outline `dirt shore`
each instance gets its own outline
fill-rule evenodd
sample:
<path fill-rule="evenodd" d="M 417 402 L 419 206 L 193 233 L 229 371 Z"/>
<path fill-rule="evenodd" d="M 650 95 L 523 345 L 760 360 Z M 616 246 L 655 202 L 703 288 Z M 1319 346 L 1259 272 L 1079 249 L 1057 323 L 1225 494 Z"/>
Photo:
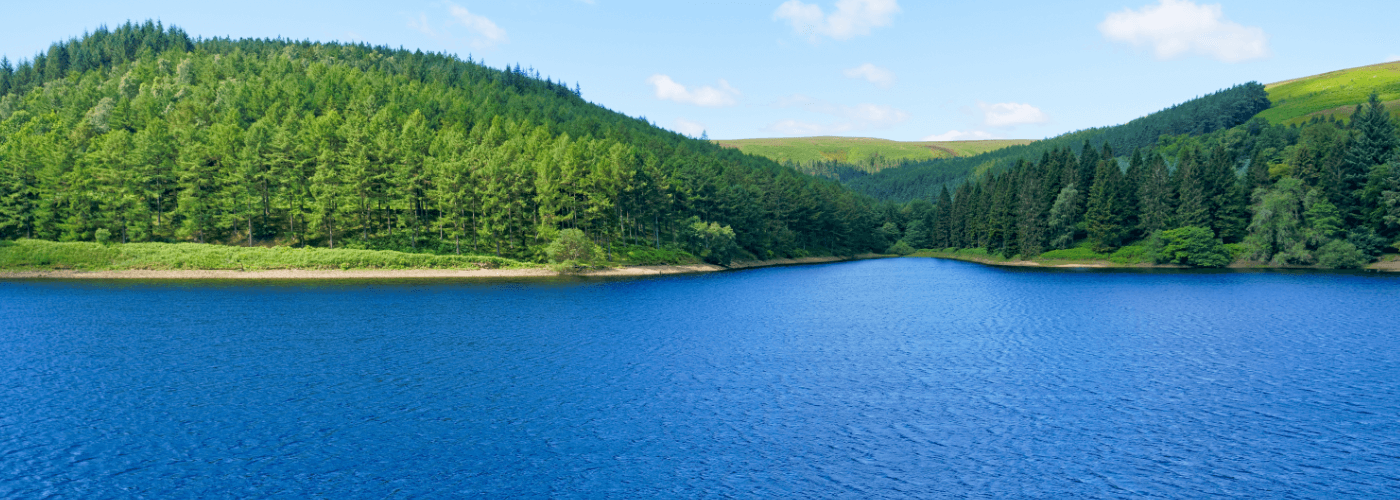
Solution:
<path fill-rule="evenodd" d="M 0 279 L 262 279 L 390 279 L 413 278 L 533 278 L 556 277 L 562 274 L 546 268 L 488 269 L 470 270 L 436 269 L 374 270 L 273 270 L 251 271 L 223 270 L 124 270 L 102 271 L 50 270 L 0 272 Z M 633 266 L 586 271 L 573 275 L 609 277 L 685 274 L 785 265 L 811 264 L 852 260 L 856 258 L 838 257 L 809 257 L 797 259 L 775 259 L 764 261 L 735 261 L 729 267 L 707 264 L 679 265 Z M 862 256 L 857 258 L 869 258 L 873 256 Z"/>

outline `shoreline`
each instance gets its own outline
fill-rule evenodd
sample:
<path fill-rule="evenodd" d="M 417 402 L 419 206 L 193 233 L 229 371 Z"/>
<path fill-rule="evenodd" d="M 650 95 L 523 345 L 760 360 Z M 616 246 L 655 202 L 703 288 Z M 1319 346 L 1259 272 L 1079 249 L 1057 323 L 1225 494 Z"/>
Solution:
<path fill-rule="evenodd" d="M 1212 269 L 1169 264 L 1140 263 L 1134 264 L 1120 264 L 1109 261 L 1071 261 L 1067 262 L 1027 260 L 1001 261 L 965 256 L 958 256 L 943 254 L 914 254 L 913 257 L 931 258 L 961 261 L 997 267 L 1036 267 L 1049 269 L 1060 268 L 1125 269 Z M 1240 261 L 1234 262 L 1221 269 L 1246 270 L 1269 270 L 1358 271 L 1367 271 L 1385 273 L 1400 273 L 1400 258 L 1390 258 L 1356 269 L 1337 269 L 1306 266 L 1282 266 Z"/>
<path fill-rule="evenodd" d="M 545 267 L 517 269 L 440 269 L 350 270 L 308 270 L 288 269 L 251 271 L 229 270 L 112 270 L 96 271 L 62 270 L 0 271 L 0 279 L 142 279 L 173 280 L 224 279 L 265 279 L 269 280 L 288 279 L 378 279 L 433 278 L 485 279 L 504 278 L 553 278 L 565 276 L 594 277 L 630 277 L 702 273 L 777 266 L 829 263 L 883 257 L 879 255 L 867 254 L 853 257 L 809 257 L 793 259 L 773 259 L 765 261 L 735 261 L 728 267 L 710 264 L 628 266 L 571 273 L 561 273 Z"/>

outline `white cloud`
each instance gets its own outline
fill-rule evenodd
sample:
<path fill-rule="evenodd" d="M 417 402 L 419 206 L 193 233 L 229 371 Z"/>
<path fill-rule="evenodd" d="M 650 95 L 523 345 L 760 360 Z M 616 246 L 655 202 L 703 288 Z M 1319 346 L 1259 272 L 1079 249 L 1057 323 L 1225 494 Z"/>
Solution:
<path fill-rule="evenodd" d="M 841 106 L 799 95 L 795 95 L 780 99 L 778 106 L 783 107 L 801 106 L 812 112 L 834 116 L 836 121 L 825 123 L 817 123 L 790 119 L 777 122 L 767 128 L 772 131 L 789 135 L 823 135 L 836 134 L 861 129 L 881 129 L 890 127 L 909 120 L 908 113 L 892 107 L 866 103 L 853 106 Z"/>
<path fill-rule="evenodd" d="M 955 141 L 996 139 L 997 137 L 987 132 L 981 131 L 965 131 L 951 130 L 945 133 L 930 135 L 920 139 L 923 141 Z"/>
<path fill-rule="evenodd" d="M 1138 10 L 1127 9 L 1116 13 L 1110 13 L 1098 27 L 1102 34 L 1111 41 L 1124 42 L 1137 46 L 1150 45 L 1158 59 L 1172 59 L 1189 53 L 1211 57 L 1224 62 L 1239 62 L 1266 57 L 1270 54 L 1267 35 L 1261 28 L 1244 26 L 1224 18 L 1221 5 L 1198 5 L 1189 0 L 1161 0 L 1159 4 L 1145 6 Z"/>
<path fill-rule="evenodd" d="M 773 124 L 767 128 L 771 131 L 786 135 L 808 136 L 825 135 L 843 132 L 850 129 L 849 125 L 844 124 L 826 125 L 808 122 L 793 120 L 784 120 Z"/>
<path fill-rule="evenodd" d="M 1044 123 L 1048 120 L 1048 116 L 1038 108 L 1029 104 L 1011 102 L 990 104 L 977 102 L 983 112 L 986 126 L 1003 127 L 1024 124 Z"/>
<path fill-rule="evenodd" d="M 834 13 L 825 14 L 819 5 L 803 3 L 799 0 L 789 0 L 779 6 L 772 16 L 774 20 L 787 19 L 796 32 L 807 37 L 814 42 L 820 34 L 838 40 L 845 40 L 860 35 L 868 35 L 873 28 L 889 25 L 894 15 L 902 11 L 895 0 L 837 0 Z"/>
<path fill-rule="evenodd" d="M 498 44 L 508 42 L 506 31 L 487 18 L 470 12 L 466 9 L 450 1 L 444 1 L 443 4 L 447 7 L 449 16 L 445 22 L 439 23 L 436 29 L 425 13 L 419 13 L 418 19 L 408 19 L 408 27 L 435 39 L 447 41 L 462 41 L 451 33 L 453 25 L 464 27 L 471 34 L 464 39 L 474 48 L 488 48 Z"/>
<path fill-rule="evenodd" d="M 1400 61 L 1400 55 L 1391 55 L 1386 58 L 1386 62 L 1393 62 Z"/>
<path fill-rule="evenodd" d="M 479 47 L 488 47 L 508 41 L 506 32 L 489 19 L 479 15 L 473 14 L 466 9 L 449 1 L 444 1 L 453 19 L 473 33 L 472 45 Z"/>
<path fill-rule="evenodd" d="M 684 119 L 685 118 L 676 118 L 676 131 L 684 135 L 692 137 L 698 137 L 706 131 L 706 127 L 702 124 Z"/>
<path fill-rule="evenodd" d="M 426 35 L 433 38 L 443 38 L 436 31 L 432 29 L 425 13 L 419 13 L 419 19 L 411 19 L 407 22 L 409 27 Z"/>
<path fill-rule="evenodd" d="M 647 79 L 647 83 L 653 86 L 656 98 L 707 107 L 714 107 L 731 106 L 736 104 L 736 97 L 740 95 L 739 91 L 731 86 L 724 80 L 720 79 L 718 88 L 709 86 L 698 87 L 692 90 L 663 74 L 656 74 Z"/>
<path fill-rule="evenodd" d="M 895 75 L 887 69 L 876 66 L 870 63 L 866 63 L 854 68 L 848 69 L 843 71 L 844 75 L 849 78 L 857 78 L 864 79 L 883 88 L 888 88 L 892 86 L 895 80 Z"/>

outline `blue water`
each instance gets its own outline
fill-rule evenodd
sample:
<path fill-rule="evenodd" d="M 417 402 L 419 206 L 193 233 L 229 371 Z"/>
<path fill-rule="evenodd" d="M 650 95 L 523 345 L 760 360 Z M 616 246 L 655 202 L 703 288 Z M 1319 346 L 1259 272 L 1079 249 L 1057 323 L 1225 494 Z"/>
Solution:
<path fill-rule="evenodd" d="M 154 282 L 0 281 L 0 498 L 423 498 L 456 497 L 1192 498 L 1207 497 L 1323 498 L 1400 496 L 1400 277 L 1278 272 L 1124 272 L 1009 270 L 933 259 L 891 259 L 646 279 L 533 282 Z"/>

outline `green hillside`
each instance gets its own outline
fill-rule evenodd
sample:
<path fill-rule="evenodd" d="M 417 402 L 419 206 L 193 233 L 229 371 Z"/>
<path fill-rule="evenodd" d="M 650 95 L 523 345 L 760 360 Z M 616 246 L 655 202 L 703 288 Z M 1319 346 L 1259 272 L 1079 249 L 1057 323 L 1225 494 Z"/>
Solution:
<path fill-rule="evenodd" d="M 1365 103 L 1372 92 L 1378 93 L 1381 101 L 1392 112 L 1400 110 L 1400 62 L 1386 63 L 1342 70 L 1270 84 L 1265 87 L 1273 106 L 1258 115 L 1273 123 L 1292 124 L 1301 123 L 1315 116 L 1332 116 L 1339 119 L 1349 119 L 1358 104 Z"/>
<path fill-rule="evenodd" d="M 15 65 L 0 60 L 0 239 L 135 242 L 194 242 L 254 246 L 306 246 L 448 254 L 482 254 L 529 261 L 542 261 L 551 242 L 568 230 L 582 231 L 609 257 L 640 246 L 681 248 L 714 263 L 731 259 L 862 253 L 889 245 L 876 230 L 874 203 L 832 181 L 804 175 L 770 160 L 677 134 L 585 101 L 579 89 L 519 66 L 496 69 L 448 55 L 375 46 L 272 39 L 200 39 L 150 21 L 97 31 L 59 43 Z"/>
<path fill-rule="evenodd" d="M 968 180 L 1009 169 L 1021 161 L 1036 161 L 1056 151 L 1098 149 L 1106 145 L 1121 155 L 1157 144 L 1163 136 L 1196 136 L 1233 127 L 1247 121 L 1269 105 L 1263 84 L 1251 82 L 1203 96 L 1119 125 L 1076 131 L 1022 145 L 1012 145 L 975 156 L 926 160 L 903 165 L 899 168 L 882 170 L 869 175 L 853 175 L 849 172 L 838 172 L 836 176 L 852 189 L 879 199 L 906 201 L 917 199 L 932 200 L 946 187 L 952 189 Z"/>
<path fill-rule="evenodd" d="M 1027 144 L 1030 140 L 1017 139 L 966 141 L 929 141 L 903 142 L 872 138 L 820 136 L 816 137 L 744 139 L 713 141 L 723 146 L 738 149 L 746 153 L 766 157 L 781 163 L 805 164 L 834 162 L 869 168 L 873 171 L 908 161 L 918 161 L 941 158 L 963 157 L 975 155 L 1009 146 Z"/>

